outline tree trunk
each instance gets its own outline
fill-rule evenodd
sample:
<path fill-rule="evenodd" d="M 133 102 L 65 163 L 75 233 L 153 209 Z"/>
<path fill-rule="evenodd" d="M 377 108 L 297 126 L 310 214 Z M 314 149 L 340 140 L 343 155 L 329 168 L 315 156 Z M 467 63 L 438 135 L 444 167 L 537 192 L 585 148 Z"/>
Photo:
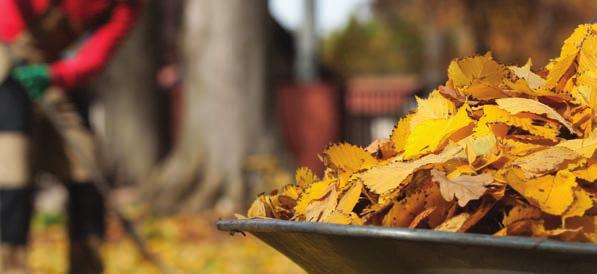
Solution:
<path fill-rule="evenodd" d="M 178 209 L 196 211 L 216 205 L 223 212 L 231 212 L 238 209 L 244 203 L 246 186 L 243 177 L 243 162 L 248 155 L 260 150 L 269 140 L 265 135 L 264 110 L 266 82 L 266 37 L 265 33 L 267 5 L 265 0 L 254 1 L 236 0 L 198 0 L 186 2 L 183 27 L 184 37 L 183 45 L 185 102 L 184 118 L 180 140 L 173 152 L 156 172 L 150 190 L 156 198 L 154 205 L 158 211 L 170 211 Z"/>
<path fill-rule="evenodd" d="M 101 98 L 99 106 L 94 113 L 101 114 L 99 124 L 102 137 L 102 156 L 103 164 L 111 175 L 115 176 L 117 182 L 124 183 L 138 182 L 147 175 L 157 160 L 160 140 L 156 121 L 160 115 L 159 99 L 160 95 L 156 88 L 155 79 L 157 66 L 156 49 L 152 31 L 155 27 L 154 14 L 156 1 L 147 1 L 143 12 L 131 33 L 116 54 L 106 70 L 99 78 L 94 87 Z"/>

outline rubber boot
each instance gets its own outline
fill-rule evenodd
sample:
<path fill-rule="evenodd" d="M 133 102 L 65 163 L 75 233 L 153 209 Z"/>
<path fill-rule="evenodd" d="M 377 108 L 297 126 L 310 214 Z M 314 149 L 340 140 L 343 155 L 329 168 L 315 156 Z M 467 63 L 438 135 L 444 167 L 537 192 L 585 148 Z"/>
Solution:
<path fill-rule="evenodd" d="M 70 240 L 69 263 L 69 273 L 74 274 L 97 274 L 103 272 L 103 267 L 100 249 L 102 244 L 105 232 L 105 210 L 103 198 L 94 186 L 88 183 L 72 183 L 68 185 L 69 195 L 68 215 L 69 219 L 69 236 Z"/>
<path fill-rule="evenodd" d="M 31 214 L 33 209 L 32 198 L 33 190 L 28 187 L 20 187 L 16 188 L 0 188 L 0 273 L 14 274 L 19 273 L 27 273 L 27 255 L 26 248 L 29 232 L 29 226 L 31 222 Z"/>

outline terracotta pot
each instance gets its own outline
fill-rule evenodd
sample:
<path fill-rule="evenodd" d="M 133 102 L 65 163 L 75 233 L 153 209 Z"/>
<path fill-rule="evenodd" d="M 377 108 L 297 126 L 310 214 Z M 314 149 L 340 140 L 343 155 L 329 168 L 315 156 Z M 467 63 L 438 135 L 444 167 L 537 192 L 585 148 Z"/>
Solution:
<path fill-rule="evenodd" d="M 297 166 L 305 166 L 310 168 L 320 176 L 323 172 L 323 166 L 317 156 L 330 142 L 338 140 L 340 132 L 341 103 L 339 89 L 331 84 L 320 82 L 314 82 L 306 84 L 291 84 L 283 86 L 278 90 L 277 103 L 277 109 L 280 117 L 282 131 L 286 142 L 295 158 Z"/>

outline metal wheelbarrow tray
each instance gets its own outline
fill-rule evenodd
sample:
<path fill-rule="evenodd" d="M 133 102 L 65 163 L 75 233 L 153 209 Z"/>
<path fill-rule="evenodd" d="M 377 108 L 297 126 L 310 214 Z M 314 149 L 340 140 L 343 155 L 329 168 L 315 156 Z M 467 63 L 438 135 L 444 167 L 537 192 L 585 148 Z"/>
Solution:
<path fill-rule="evenodd" d="M 217 222 L 218 229 L 230 232 L 247 232 L 254 235 L 288 257 L 310 273 L 502 273 L 597 273 L 597 244 L 574 243 L 523 237 L 499 237 L 477 234 L 441 232 L 419 229 L 392 228 L 373 226 L 358 226 L 271 220 L 226 220 Z"/>

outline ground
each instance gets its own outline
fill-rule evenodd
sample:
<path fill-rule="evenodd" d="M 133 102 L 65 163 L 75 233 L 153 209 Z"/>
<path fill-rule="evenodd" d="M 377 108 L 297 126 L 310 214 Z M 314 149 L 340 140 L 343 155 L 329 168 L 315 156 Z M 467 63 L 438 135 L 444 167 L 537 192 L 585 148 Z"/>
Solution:
<path fill-rule="evenodd" d="M 158 255 L 167 265 L 181 273 L 305 273 L 300 268 L 285 257 L 253 236 L 233 235 L 218 231 L 215 227 L 216 216 L 212 214 L 203 214 L 190 216 L 177 216 L 157 218 L 143 217 L 143 221 L 140 226 L 142 234 L 147 240 L 150 249 Z M 34 220 L 32 231 L 32 245 L 29 257 L 29 261 L 33 274 L 51 274 L 66 273 L 66 253 L 67 244 L 63 217 L 38 214 Z M 161 273 L 147 261 L 141 260 L 132 243 L 111 217 L 109 224 L 107 243 L 102 250 L 106 266 L 106 274 L 136 273 L 148 274 Z"/>

